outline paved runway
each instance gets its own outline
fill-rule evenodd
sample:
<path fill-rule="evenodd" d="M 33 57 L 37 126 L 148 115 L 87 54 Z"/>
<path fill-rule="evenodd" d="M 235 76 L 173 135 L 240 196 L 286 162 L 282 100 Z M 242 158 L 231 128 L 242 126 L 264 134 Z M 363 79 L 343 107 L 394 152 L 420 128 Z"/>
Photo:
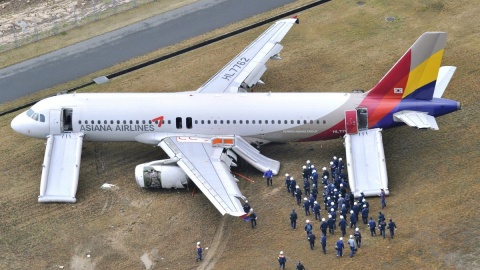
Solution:
<path fill-rule="evenodd" d="M 92 73 L 163 47 L 169 46 L 240 20 L 268 11 L 294 1 L 290 0 L 260 1 L 256 0 L 201 0 L 192 4 L 148 19 L 140 22 L 65 48 L 0 70 L 0 103 L 13 100 L 22 96 L 60 84 Z"/>

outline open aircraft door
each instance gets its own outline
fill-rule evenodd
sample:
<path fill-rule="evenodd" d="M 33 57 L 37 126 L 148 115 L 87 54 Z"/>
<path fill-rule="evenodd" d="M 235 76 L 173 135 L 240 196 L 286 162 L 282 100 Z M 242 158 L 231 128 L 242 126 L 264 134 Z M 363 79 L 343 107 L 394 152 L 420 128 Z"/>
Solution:
<path fill-rule="evenodd" d="M 61 132 L 61 111 L 59 110 L 50 110 L 50 116 L 49 114 L 50 120 L 50 134 L 60 134 Z"/>
<path fill-rule="evenodd" d="M 346 133 L 349 134 L 357 134 L 358 132 L 358 128 L 357 111 L 355 110 L 346 110 L 345 113 L 345 125 Z"/>

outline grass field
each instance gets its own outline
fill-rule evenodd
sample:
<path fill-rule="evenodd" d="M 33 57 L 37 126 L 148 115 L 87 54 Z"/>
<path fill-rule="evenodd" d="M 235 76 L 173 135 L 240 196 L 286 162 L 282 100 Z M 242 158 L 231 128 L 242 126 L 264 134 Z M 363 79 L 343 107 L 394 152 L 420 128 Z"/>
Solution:
<path fill-rule="evenodd" d="M 240 188 L 258 214 L 258 227 L 253 230 L 239 218 L 222 217 L 201 192 L 192 197 L 190 190 L 146 192 L 137 187 L 134 178 L 134 169 L 137 164 L 167 157 L 160 149 L 136 143 L 84 143 L 77 204 L 40 204 L 36 202 L 45 147 L 43 141 L 26 138 L 14 133 L 9 126 L 14 114 L 0 117 L 1 154 L 0 163 L 0 269 L 58 269 L 60 265 L 68 269 L 146 269 L 141 257 L 148 258 L 153 264 L 151 269 L 274 269 L 278 267 L 276 258 L 280 249 L 286 253 L 288 270 L 300 259 L 308 269 L 361 267 L 367 269 L 480 269 L 479 218 L 477 211 L 480 173 L 479 109 L 480 71 L 478 67 L 480 35 L 479 6 L 474 0 L 454 1 L 366 1 L 362 7 L 354 1 L 337 0 L 302 13 L 299 25 L 295 25 L 283 41 L 282 61 L 270 61 L 263 80 L 267 83 L 255 91 L 285 92 L 290 91 L 334 92 L 370 89 L 424 31 L 447 31 L 448 35 L 443 64 L 457 66 L 457 70 L 444 96 L 462 102 L 462 110 L 438 119 L 440 131 L 426 131 L 403 127 L 383 132 L 390 191 L 385 212 L 387 218 L 393 218 L 398 227 L 395 240 L 370 237 L 365 226 L 361 226 L 363 245 L 354 258 L 335 258 L 333 246 L 339 234 L 328 238 L 327 255 L 321 254 L 318 243 L 315 251 L 310 250 L 303 231 L 305 216 L 284 189 L 282 176 L 274 178 L 274 187 L 265 188 L 260 172 L 245 164 L 237 170 L 256 182 L 240 181 Z M 198 87 L 261 33 L 266 26 L 114 80 L 107 84 L 91 87 L 85 91 L 98 92 L 163 92 L 192 90 Z M 343 140 L 323 142 L 270 145 L 261 148 L 262 153 L 281 162 L 280 176 L 289 173 L 299 178 L 302 166 L 308 158 L 318 167 L 324 167 L 333 155 L 344 156 Z M 208 248 L 203 263 L 195 263 L 195 244 L 199 240 Z M 301 214 L 297 231 L 290 230 L 288 215 L 293 207 Z M 370 198 L 372 212 L 375 217 L 380 207 L 379 198 Z M 105 182 L 117 185 L 119 190 L 106 191 L 99 188 Z M 319 222 L 314 222 L 314 233 L 319 237 Z M 384 21 L 389 15 L 397 19 L 392 22 Z M 129 63 L 111 69 L 119 69 Z M 146 57 L 133 62 L 144 61 Z"/>

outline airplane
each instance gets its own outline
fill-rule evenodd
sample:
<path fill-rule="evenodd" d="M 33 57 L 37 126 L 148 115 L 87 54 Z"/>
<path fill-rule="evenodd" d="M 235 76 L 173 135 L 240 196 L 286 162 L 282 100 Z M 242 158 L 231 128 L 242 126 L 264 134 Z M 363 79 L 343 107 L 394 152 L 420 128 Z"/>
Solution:
<path fill-rule="evenodd" d="M 82 141 L 110 142 L 115 141 L 130 141 L 160 146 L 170 158 L 138 165 L 135 169 L 136 183 L 143 188 L 185 188 L 190 178 L 222 215 L 245 216 L 241 200 L 245 200 L 237 184 L 238 180 L 232 175 L 231 168 L 237 166 L 239 156 L 262 172 L 270 168 L 277 175 L 281 163 L 262 155 L 256 147 L 269 143 L 301 142 L 336 139 L 348 133 L 377 128 L 386 129 L 407 124 L 412 127 L 438 129 L 435 118 L 461 109 L 460 102 L 441 98 L 454 72 L 456 67 L 440 67 L 446 41 L 446 32 L 425 32 L 418 39 L 376 85 L 367 92 L 357 91 L 342 93 L 299 93 L 252 92 L 251 88 L 260 83 L 269 59 L 280 59 L 281 41 L 294 24 L 298 23 L 297 16 L 277 21 L 212 77 L 195 91 L 172 93 L 77 93 L 60 95 L 43 99 L 13 119 L 10 125 L 14 131 L 33 138 L 48 139 L 39 198 L 39 202 L 75 202 L 77 183 L 66 185 L 62 179 L 67 174 L 78 182 Z"/>

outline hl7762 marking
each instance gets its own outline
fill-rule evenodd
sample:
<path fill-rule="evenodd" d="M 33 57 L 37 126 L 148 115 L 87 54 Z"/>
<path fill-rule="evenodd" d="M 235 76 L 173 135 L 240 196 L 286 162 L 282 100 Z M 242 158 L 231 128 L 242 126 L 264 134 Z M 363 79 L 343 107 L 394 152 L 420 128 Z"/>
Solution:
<path fill-rule="evenodd" d="M 244 57 L 242 57 L 227 71 L 232 72 L 234 73 L 228 73 L 224 74 L 221 78 L 226 80 L 229 81 L 231 77 L 234 77 L 239 71 L 245 67 L 245 65 L 251 60 Z"/>

